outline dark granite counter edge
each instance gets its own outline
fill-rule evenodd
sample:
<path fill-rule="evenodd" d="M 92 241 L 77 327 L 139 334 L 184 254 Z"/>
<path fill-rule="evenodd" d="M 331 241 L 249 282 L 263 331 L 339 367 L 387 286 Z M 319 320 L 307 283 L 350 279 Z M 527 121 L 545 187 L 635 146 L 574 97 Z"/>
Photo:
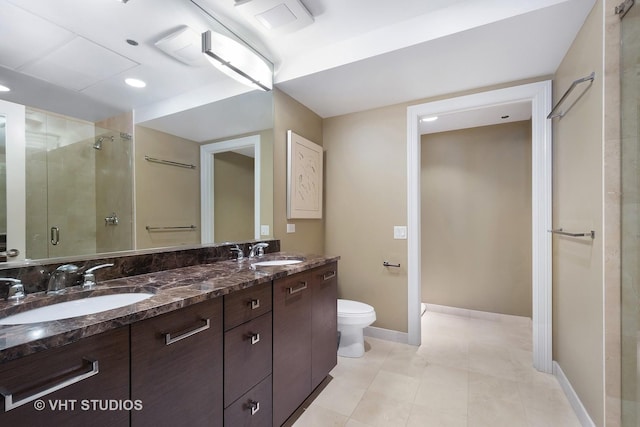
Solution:
<path fill-rule="evenodd" d="M 302 263 L 284 266 L 262 268 L 255 270 L 249 269 L 252 262 L 249 258 L 239 262 L 227 261 L 206 265 L 187 267 L 111 280 L 103 283 L 104 287 L 114 288 L 130 286 L 142 286 L 152 282 L 160 288 L 163 286 L 163 276 L 179 276 L 212 266 L 223 267 L 223 263 L 234 263 L 236 271 L 225 275 L 214 271 L 211 277 L 198 277 L 190 283 L 187 277 L 183 282 L 178 281 L 167 289 L 161 289 L 151 299 L 124 307 L 95 314 L 68 319 L 24 325 L 0 326 L 0 364 L 45 350 L 70 344 L 84 338 L 157 316 L 211 299 L 221 297 L 227 294 L 338 261 L 340 257 L 334 256 L 302 255 L 277 253 L 269 255 L 306 258 Z M 236 282 L 226 286 L 219 286 L 218 281 Z"/>

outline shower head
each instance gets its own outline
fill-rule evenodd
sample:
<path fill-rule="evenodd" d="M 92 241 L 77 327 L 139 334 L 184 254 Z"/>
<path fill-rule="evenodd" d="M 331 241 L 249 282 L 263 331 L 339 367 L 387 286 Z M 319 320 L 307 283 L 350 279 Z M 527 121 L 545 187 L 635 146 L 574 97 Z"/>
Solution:
<path fill-rule="evenodd" d="M 93 148 L 97 150 L 101 150 L 102 148 L 102 143 L 105 139 L 105 137 L 101 136 L 102 137 L 98 137 L 93 145 Z M 106 137 L 106 139 L 110 139 L 113 143 L 114 139 L 114 136 L 109 136 L 111 137 Z"/>

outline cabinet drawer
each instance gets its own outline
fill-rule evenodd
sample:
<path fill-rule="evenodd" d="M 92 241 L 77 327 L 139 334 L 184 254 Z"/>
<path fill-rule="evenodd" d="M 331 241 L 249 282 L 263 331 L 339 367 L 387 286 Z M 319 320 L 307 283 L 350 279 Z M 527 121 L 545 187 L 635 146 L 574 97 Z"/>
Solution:
<path fill-rule="evenodd" d="M 225 333 L 225 340 L 224 355 L 225 359 L 224 380 L 224 394 L 225 408 L 231 404 L 247 391 L 271 373 L 272 361 L 272 314 L 269 312 L 249 322 L 243 324 Z"/>
<path fill-rule="evenodd" d="M 178 425 L 201 426 L 222 426 L 223 407 L 222 402 L 223 385 L 222 380 L 222 341 L 223 337 L 222 324 L 222 298 L 216 298 L 131 325 L 131 398 L 143 400 L 144 411 L 132 411 L 131 421 L 133 426 L 169 426 Z"/>
<path fill-rule="evenodd" d="M 115 426 L 128 426 L 129 411 L 124 409 L 102 410 L 97 405 L 94 411 L 92 400 L 98 400 L 108 405 L 108 400 L 125 401 L 129 399 L 129 372 L 128 353 L 129 329 L 125 327 L 83 339 L 75 343 L 38 353 L 0 365 L 0 389 L 5 396 L 0 405 L 0 425 L 7 426 L 61 425 L 70 426 L 104 425 Z M 17 407 L 6 412 L 6 406 L 10 399 Z M 36 410 L 41 401 L 45 405 L 43 410 Z M 48 389 L 52 393 L 45 393 Z"/>
<path fill-rule="evenodd" d="M 272 377 L 270 375 L 246 393 L 230 406 L 224 410 L 224 423 L 225 427 L 270 427 L 272 424 Z"/>
<path fill-rule="evenodd" d="M 245 322 L 271 311 L 272 307 L 272 286 L 270 282 L 228 294 L 224 298 L 224 323 L 225 331 L 233 328 Z"/>

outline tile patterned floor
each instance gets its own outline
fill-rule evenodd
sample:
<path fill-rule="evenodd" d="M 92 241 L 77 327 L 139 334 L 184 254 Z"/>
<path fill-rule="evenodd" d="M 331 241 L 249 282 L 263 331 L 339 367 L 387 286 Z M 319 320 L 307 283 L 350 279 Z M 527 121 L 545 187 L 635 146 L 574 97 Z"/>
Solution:
<path fill-rule="evenodd" d="M 305 406 L 293 427 L 327 427 L 334 426 L 357 427 L 392 427 L 397 426 L 420 427 L 581 427 L 579 422 L 555 378 L 551 375 L 540 373 L 532 368 L 531 323 L 513 318 L 497 320 L 488 320 L 431 312 L 427 312 L 422 319 L 422 346 L 417 347 L 365 337 L 367 352 L 359 359 L 338 358 L 338 364 L 330 374 L 333 378 L 311 403 Z"/>

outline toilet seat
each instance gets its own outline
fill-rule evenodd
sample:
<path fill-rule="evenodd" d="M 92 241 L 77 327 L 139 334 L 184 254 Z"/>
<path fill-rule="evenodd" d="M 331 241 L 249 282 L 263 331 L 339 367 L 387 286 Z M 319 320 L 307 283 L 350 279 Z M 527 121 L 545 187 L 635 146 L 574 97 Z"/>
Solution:
<path fill-rule="evenodd" d="M 337 310 L 339 319 L 337 324 L 346 326 L 357 325 L 368 326 L 376 320 L 376 316 L 374 308 L 367 304 L 361 302 L 349 300 L 338 299 Z"/>
<path fill-rule="evenodd" d="M 349 300 L 342 299 L 338 299 L 337 308 L 338 314 L 347 316 L 356 315 L 365 315 L 370 313 L 374 311 L 373 307 L 367 304 L 361 302 Z"/>

